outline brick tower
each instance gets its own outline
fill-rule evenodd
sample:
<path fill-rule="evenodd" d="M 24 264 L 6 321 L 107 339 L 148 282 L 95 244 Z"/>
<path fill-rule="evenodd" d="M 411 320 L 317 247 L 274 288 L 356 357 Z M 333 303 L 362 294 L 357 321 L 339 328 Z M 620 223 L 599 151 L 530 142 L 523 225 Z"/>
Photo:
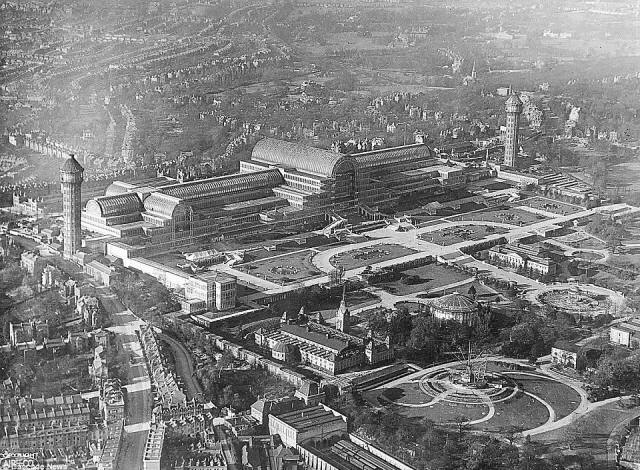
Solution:
<path fill-rule="evenodd" d="M 83 180 L 83 168 L 78 162 L 72 153 L 60 170 L 61 188 L 63 199 L 63 208 L 64 226 L 63 230 L 64 242 L 64 257 L 68 259 L 72 258 L 77 249 L 81 246 L 81 187 Z"/>
<path fill-rule="evenodd" d="M 518 137 L 520 116 L 523 109 L 523 104 L 517 94 L 511 92 L 511 94 L 505 103 L 506 115 L 506 129 L 504 141 L 505 151 L 503 163 L 505 166 L 514 167 L 516 163 L 516 157 L 519 151 L 519 146 Z"/>

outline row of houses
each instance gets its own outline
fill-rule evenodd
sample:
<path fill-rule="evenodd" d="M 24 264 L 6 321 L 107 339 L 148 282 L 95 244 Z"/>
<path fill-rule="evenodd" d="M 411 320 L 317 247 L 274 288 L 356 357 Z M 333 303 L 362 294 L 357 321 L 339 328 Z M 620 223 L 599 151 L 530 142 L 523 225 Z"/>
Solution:
<path fill-rule="evenodd" d="M 563 367 L 567 367 L 581 370 L 586 366 L 589 350 L 571 342 L 561 341 L 553 345 L 551 352 L 551 357 L 552 363 Z M 618 323 L 609 327 L 609 341 L 612 343 L 634 349 L 640 348 L 640 319 L 633 319 Z"/>

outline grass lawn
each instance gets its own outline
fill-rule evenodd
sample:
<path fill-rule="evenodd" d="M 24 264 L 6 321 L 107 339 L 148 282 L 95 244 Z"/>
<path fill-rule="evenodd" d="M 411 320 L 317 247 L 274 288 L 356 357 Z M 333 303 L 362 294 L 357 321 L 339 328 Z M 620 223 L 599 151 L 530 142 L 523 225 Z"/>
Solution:
<path fill-rule="evenodd" d="M 294 253 L 263 259 L 237 266 L 237 269 L 247 272 L 255 276 L 277 283 L 289 283 L 296 282 L 324 275 L 313 264 L 311 260 L 316 253 L 314 250 L 303 250 Z"/>
<path fill-rule="evenodd" d="M 463 281 L 471 277 L 467 274 L 458 272 L 445 266 L 434 263 L 403 271 L 406 276 L 416 276 L 420 278 L 422 282 L 411 284 L 407 284 L 400 280 L 378 284 L 377 286 L 389 293 L 400 296 L 414 294 L 420 292 L 426 292 L 450 284 Z"/>
<path fill-rule="evenodd" d="M 502 206 L 481 211 L 449 217 L 448 220 L 453 221 L 484 221 L 502 223 L 518 226 L 524 226 L 550 219 L 548 217 L 516 208 Z"/>
<path fill-rule="evenodd" d="M 306 312 L 311 315 L 320 312 L 325 320 L 330 319 L 334 317 L 342 299 L 342 292 L 337 292 L 329 297 L 314 298 L 305 305 Z M 363 290 L 357 290 L 346 292 L 346 301 L 348 308 L 352 310 L 370 305 L 374 305 L 380 301 L 380 298 L 374 294 Z M 272 305 L 273 310 L 278 312 L 289 311 L 299 311 L 301 304 L 299 300 L 295 297 L 291 297 L 286 299 L 273 302 Z"/>
<path fill-rule="evenodd" d="M 376 304 L 380 302 L 380 298 L 374 294 L 363 290 L 359 290 L 355 291 L 346 292 L 346 297 L 345 299 L 348 307 L 352 310 Z M 306 309 L 309 314 L 320 312 L 325 320 L 335 317 L 336 313 L 341 301 L 341 297 L 334 297 L 314 304 L 311 309 Z"/>
<path fill-rule="evenodd" d="M 472 429 L 475 429 L 487 431 L 500 432 L 514 426 L 524 429 L 531 429 L 539 426 L 545 423 L 549 417 L 546 407 L 538 400 L 522 393 L 518 393 L 515 397 L 509 400 L 495 404 L 496 409 L 495 414 L 491 420 L 472 426 Z"/>
<path fill-rule="evenodd" d="M 573 231 L 568 234 L 556 237 L 557 240 L 565 244 L 578 249 L 606 249 L 606 244 L 600 240 L 582 231 Z"/>
<path fill-rule="evenodd" d="M 568 243 L 570 246 L 581 249 L 595 249 L 599 250 L 607 248 L 606 244 L 599 240 L 593 237 L 589 237 L 575 242 Z"/>
<path fill-rule="evenodd" d="M 638 409 L 626 410 L 618 407 L 616 403 L 611 403 L 598 408 L 589 413 L 578 418 L 573 424 L 532 437 L 535 441 L 550 445 L 552 448 L 565 447 L 571 442 L 574 451 L 593 455 L 598 460 L 606 459 L 607 441 L 612 431 L 618 423 L 629 420 L 639 413 Z"/>
<path fill-rule="evenodd" d="M 391 408 L 397 413 L 408 418 L 421 418 L 426 417 L 440 424 L 450 423 L 454 421 L 458 416 L 463 415 L 470 420 L 480 419 L 488 413 L 488 408 L 484 405 L 469 405 L 440 402 L 431 406 L 421 407 L 411 407 L 396 405 L 391 405 Z M 379 397 L 386 393 L 387 398 L 396 399 L 398 392 L 405 394 L 396 400 L 400 403 L 419 404 L 431 401 L 431 398 L 423 394 L 418 388 L 418 384 L 403 384 L 392 389 L 378 389 L 364 392 L 363 397 L 374 406 L 389 406 L 388 401 Z"/>
<path fill-rule="evenodd" d="M 520 202 L 519 205 L 526 206 L 536 209 L 560 215 L 570 215 L 586 210 L 582 207 L 571 204 L 542 197 L 533 197 Z"/>
<path fill-rule="evenodd" d="M 382 395 L 393 402 L 401 404 L 424 404 L 432 401 L 433 398 L 423 393 L 417 383 L 403 383 L 390 388 L 384 388 L 382 391 Z"/>
<path fill-rule="evenodd" d="M 401 302 L 397 302 L 394 306 L 396 309 L 400 309 L 405 308 L 407 309 L 409 313 L 413 313 L 420 312 L 425 310 L 425 306 L 424 305 L 417 302 L 407 301 L 399 301 Z"/>
<path fill-rule="evenodd" d="M 560 419 L 568 415 L 576 409 L 580 402 L 580 397 L 578 393 L 570 387 L 552 379 L 540 378 L 522 374 L 505 372 L 505 374 L 514 379 L 519 383 L 523 385 L 524 390 L 534 394 L 549 404 L 556 411 L 556 419 Z"/>
<path fill-rule="evenodd" d="M 437 423 L 444 424 L 454 423 L 457 417 L 464 416 L 468 421 L 479 419 L 486 415 L 489 411 L 488 407 L 484 405 L 469 405 L 444 402 L 440 402 L 428 407 L 409 408 L 396 405 L 393 408 L 400 414 L 409 418 L 419 418 L 426 417 Z"/>
<path fill-rule="evenodd" d="M 381 244 L 362 248 L 337 254 L 330 258 L 330 262 L 333 266 L 337 267 L 341 266 L 346 270 L 362 267 L 388 260 L 402 257 L 411 254 L 416 253 L 416 251 L 400 245 L 390 244 Z"/>
<path fill-rule="evenodd" d="M 450 227 L 418 235 L 422 240 L 443 246 L 447 246 L 470 240 L 480 240 L 490 235 L 507 233 L 506 229 L 498 227 L 490 227 L 478 225 L 466 225 L 462 226 Z"/>

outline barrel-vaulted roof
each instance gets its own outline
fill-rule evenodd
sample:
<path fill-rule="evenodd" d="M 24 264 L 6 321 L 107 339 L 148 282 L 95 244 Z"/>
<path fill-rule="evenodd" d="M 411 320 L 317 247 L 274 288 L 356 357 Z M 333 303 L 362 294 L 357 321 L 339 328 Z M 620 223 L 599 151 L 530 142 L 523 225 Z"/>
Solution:
<path fill-rule="evenodd" d="M 119 195 L 99 197 L 89 201 L 86 208 L 87 212 L 103 217 L 107 217 L 125 215 L 142 211 L 142 204 L 136 193 L 128 193 Z"/>
<path fill-rule="evenodd" d="M 319 176 L 328 177 L 333 176 L 340 163 L 348 159 L 342 154 L 305 145 L 272 138 L 265 138 L 257 142 L 252 152 L 251 160 L 279 166 L 294 168 L 300 171 Z"/>
<path fill-rule="evenodd" d="M 180 205 L 180 199 L 158 192 L 154 192 L 145 199 L 144 203 L 144 207 L 147 212 L 167 218 L 173 218 L 175 209 Z"/>
<path fill-rule="evenodd" d="M 166 195 L 185 200 L 204 197 L 210 197 L 227 194 L 232 192 L 243 191 L 262 188 L 272 188 L 284 184 L 284 180 L 279 170 L 275 169 L 269 169 L 262 171 L 237 174 L 200 180 L 168 186 L 159 189 L 159 192 Z"/>
<path fill-rule="evenodd" d="M 375 150 L 361 153 L 350 156 L 351 159 L 355 160 L 357 168 L 362 169 L 379 166 L 416 161 L 427 161 L 433 158 L 432 150 L 425 144 L 415 144 L 405 146 L 382 149 Z"/>
<path fill-rule="evenodd" d="M 125 182 L 123 183 L 119 181 L 115 181 L 108 186 L 105 191 L 105 196 L 113 196 L 123 194 L 127 194 L 125 193 L 129 192 Z"/>

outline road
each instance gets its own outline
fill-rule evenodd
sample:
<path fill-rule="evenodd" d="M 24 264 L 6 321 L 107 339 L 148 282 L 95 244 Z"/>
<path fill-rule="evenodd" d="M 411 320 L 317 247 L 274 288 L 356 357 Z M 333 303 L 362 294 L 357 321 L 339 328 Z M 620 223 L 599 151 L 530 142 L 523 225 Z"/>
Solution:
<path fill-rule="evenodd" d="M 115 466 L 116 469 L 141 470 L 143 458 L 151 417 L 153 402 L 150 383 L 142 353 L 142 349 L 135 332 L 142 322 L 125 308 L 116 296 L 107 289 L 101 287 L 98 291 L 105 310 L 110 313 L 113 320 L 113 325 L 107 329 L 116 333 L 117 337 L 116 341 L 135 358 L 135 362 L 128 368 L 128 378 L 126 398 L 126 407 L 125 430 L 122 443 Z"/>
<path fill-rule="evenodd" d="M 227 463 L 227 470 L 242 470 L 242 465 L 238 462 L 237 455 L 235 449 L 233 445 L 232 439 L 227 436 L 225 428 L 221 426 L 215 426 L 216 435 L 221 443 L 221 448 Z"/>
<path fill-rule="evenodd" d="M 186 388 L 186 392 L 188 399 L 196 398 L 203 393 L 203 391 L 197 379 L 193 376 L 195 369 L 192 356 L 183 344 L 169 336 L 164 334 L 158 334 L 157 339 L 164 341 L 170 346 L 175 360 L 176 374 L 181 377 Z"/>

